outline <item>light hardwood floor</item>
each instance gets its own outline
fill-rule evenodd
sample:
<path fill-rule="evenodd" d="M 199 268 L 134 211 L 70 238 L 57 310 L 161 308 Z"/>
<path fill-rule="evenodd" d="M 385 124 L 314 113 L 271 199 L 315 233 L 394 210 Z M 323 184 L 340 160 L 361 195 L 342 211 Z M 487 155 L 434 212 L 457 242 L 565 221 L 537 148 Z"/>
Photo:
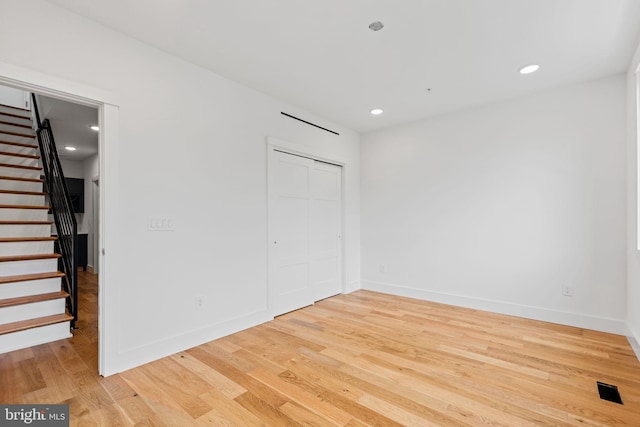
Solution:
<path fill-rule="evenodd" d="M 327 426 L 466 425 L 537 426 L 543 425 L 640 426 L 640 365 L 625 337 L 364 291 L 331 298 L 311 306 L 279 317 L 275 320 L 106 379 L 97 376 L 96 285 L 95 276 L 80 273 L 82 290 L 80 327 L 71 339 L 0 355 L 0 403 L 69 403 L 72 425 L 212 425 L 216 426 L 299 425 Z M 598 396 L 596 380 L 619 386 L 624 406 L 602 400 Z"/>

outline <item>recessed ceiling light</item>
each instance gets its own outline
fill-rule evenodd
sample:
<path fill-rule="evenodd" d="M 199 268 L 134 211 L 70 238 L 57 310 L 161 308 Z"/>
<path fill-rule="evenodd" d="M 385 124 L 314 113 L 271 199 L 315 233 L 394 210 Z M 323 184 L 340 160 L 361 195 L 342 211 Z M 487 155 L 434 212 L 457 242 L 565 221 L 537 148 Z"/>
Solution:
<path fill-rule="evenodd" d="M 381 30 L 384 26 L 384 24 L 383 23 L 379 21 L 374 21 L 376 22 L 372 22 L 369 26 L 369 29 L 373 31 L 377 31 Z"/>
<path fill-rule="evenodd" d="M 95 131 L 99 131 L 99 126 L 95 125 L 91 125 L 93 126 L 90 126 L 90 130 L 91 129 Z"/>
<path fill-rule="evenodd" d="M 520 74 L 530 74 L 536 72 L 540 67 L 540 66 L 536 64 L 532 64 L 523 67 L 519 70 Z"/>
<path fill-rule="evenodd" d="M 369 111 L 373 115 L 380 115 L 384 112 L 383 109 L 379 108 L 375 108 Z"/>
<path fill-rule="evenodd" d="M 76 147 L 72 146 L 65 146 L 64 148 L 68 151 L 76 151 Z"/>

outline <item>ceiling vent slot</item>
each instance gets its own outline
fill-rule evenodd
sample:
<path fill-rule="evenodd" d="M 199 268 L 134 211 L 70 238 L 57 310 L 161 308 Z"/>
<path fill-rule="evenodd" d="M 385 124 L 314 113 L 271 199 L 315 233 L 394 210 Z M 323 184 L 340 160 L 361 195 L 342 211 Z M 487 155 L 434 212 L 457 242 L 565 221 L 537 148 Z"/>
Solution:
<path fill-rule="evenodd" d="M 323 127 L 310 122 L 291 115 L 284 112 L 281 112 L 281 114 L 288 117 L 299 121 L 304 123 L 315 127 L 331 133 L 339 136 L 340 134 L 339 133 Z"/>

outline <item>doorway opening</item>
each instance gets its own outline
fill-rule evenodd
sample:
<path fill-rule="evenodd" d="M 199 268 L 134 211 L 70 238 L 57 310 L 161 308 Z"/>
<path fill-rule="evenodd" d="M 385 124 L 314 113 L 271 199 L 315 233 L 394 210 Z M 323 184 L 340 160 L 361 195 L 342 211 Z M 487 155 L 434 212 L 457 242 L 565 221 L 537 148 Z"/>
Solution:
<path fill-rule="evenodd" d="M 93 108 L 97 113 L 97 123 L 91 123 L 99 126 L 97 155 L 96 160 L 98 170 L 103 182 L 107 171 L 106 152 L 115 150 L 118 109 L 113 94 L 41 73 L 7 64 L 0 69 L 0 85 L 25 91 L 49 98 L 66 102 L 70 104 Z M 110 295 L 116 294 L 117 290 L 107 288 L 108 266 L 104 260 L 106 236 L 108 221 L 106 198 L 105 191 L 96 193 L 100 200 L 97 213 L 93 215 L 87 215 L 86 221 L 91 224 L 91 232 L 97 242 L 98 250 L 95 254 L 95 242 L 91 245 L 92 259 L 98 258 L 93 267 L 99 267 L 100 275 L 96 277 L 97 311 L 96 315 L 98 328 L 95 341 L 98 373 L 107 376 L 118 371 L 109 355 L 106 345 L 108 341 L 109 319 L 107 301 Z M 85 187 L 86 197 L 89 206 L 93 206 L 93 186 L 91 178 Z M 91 258 L 88 258 L 87 263 L 89 268 Z M 93 220 L 96 215 L 99 221 Z"/>

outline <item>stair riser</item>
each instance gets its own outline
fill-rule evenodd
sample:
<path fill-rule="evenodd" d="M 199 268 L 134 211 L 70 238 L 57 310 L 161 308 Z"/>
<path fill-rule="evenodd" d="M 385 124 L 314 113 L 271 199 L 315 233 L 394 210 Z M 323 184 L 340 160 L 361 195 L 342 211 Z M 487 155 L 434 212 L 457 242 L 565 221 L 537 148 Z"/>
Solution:
<path fill-rule="evenodd" d="M 35 170 L 16 168 L 10 167 L 0 166 L 0 176 L 4 176 L 24 178 L 35 179 L 39 179 L 42 173 L 41 170 Z"/>
<path fill-rule="evenodd" d="M 32 127 L 32 120 L 29 118 L 25 119 L 23 118 L 19 118 L 7 115 L 2 111 L 0 111 L 0 121 L 8 122 L 17 124 L 22 125 L 27 125 L 31 127 Z"/>
<path fill-rule="evenodd" d="M 5 155 L 0 155 L 0 163 L 4 163 L 14 165 L 29 166 L 40 167 L 40 163 L 39 159 L 26 158 L 17 156 Z"/>
<path fill-rule="evenodd" d="M 41 317 L 65 313 L 65 302 L 64 297 L 56 300 L 46 301 L 7 307 L 0 307 L 0 324 L 3 324 L 15 322 Z"/>
<path fill-rule="evenodd" d="M 22 261 L 0 262 L 0 276 L 19 275 L 53 272 L 57 271 L 58 263 L 57 257 L 52 259 Z"/>
<path fill-rule="evenodd" d="M 17 282 L 0 285 L 0 299 L 13 298 L 56 292 L 61 290 L 61 278 L 53 278 L 51 279 L 45 279 L 26 282 Z"/>
<path fill-rule="evenodd" d="M 41 195 L 28 195 L 22 194 L 4 193 L 0 193 L 0 203 L 8 205 L 15 205 L 13 204 L 24 205 L 39 206 L 45 204 L 45 196 Z M 2 235 L 0 232 L 0 236 Z"/>
<path fill-rule="evenodd" d="M 0 113 L 10 113 L 8 114 L 23 116 L 27 118 L 30 118 L 30 111 L 28 111 L 20 109 L 12 108 L 2 105 L 0 105 Z"/>
<path fill-rule="evenodd" d="M 69 321 L 60 323 L 8 334 L 0 335 L 0 354 L 12 351 L 30 347 L 50 342 L 71 337 Z"/>
<path fill-rule="evenodd" d="M 31 221 L 47 221 L 47 209 L 26 209 L 2 208 L 0 211 L 0 221 L 16 220 Z"/>
<path fill-rule="evenodd" d="M 37 139 L 33 137 L 29 137 L 19 136 L 8 134 L 0 132 L 0 140 L 11 142 L 21 143 L 26 144 L 33 145 L 37 145 Z"/>
<path fill-rule="evenodd" d="M 39 155 L 38 151 L 34 148 L 19 146 L 8 144 L 2 143 L 2 141 L 0 138 L 0 151 L 28 155 Z"/>
<path fill-rule="evenodd" d="M 0 179 L 0 189 L 5 190 L 21 191 L 42 192 L 43 190 L 43 183 L 39 182 L 17 181 L 14 180 Z"/>
<path fill-rule="evenodd" d="M 27 134 L 33 136 L 35 136 L 35 132 L 31 128 L 27 128 L 20 126 L 15 125 L 13 124 L 9 124 L 1 123 L 5 121 L 0 115 L 0 128 L 0 132 L 10 132 L 14 133 Z"/>
<path fill-rule="evenodd" d="M 54 241 L 37 241 L 35 242 L 0 242 L 0 256 L 27 255 L 31 255 L 47 253 L 53 253 Z"/>
<path fill-rule="evenodd" d="M 25 225 L 21 224 L 17 225 L 8 225 L 0 224 L 0 236 L 5 237 L 48 237 L 51 235 L 51 231 L 52 227 L 48 224 L 38 225 Z"/>

